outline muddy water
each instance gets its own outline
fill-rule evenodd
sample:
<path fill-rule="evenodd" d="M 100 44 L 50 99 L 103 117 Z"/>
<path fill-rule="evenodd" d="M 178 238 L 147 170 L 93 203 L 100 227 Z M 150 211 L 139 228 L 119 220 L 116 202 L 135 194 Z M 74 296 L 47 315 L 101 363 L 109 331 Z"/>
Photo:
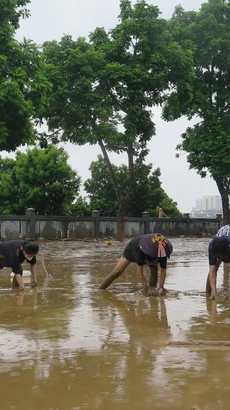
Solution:
<path fill-rule="evenodd" d="M 160 409 L 183 410 L 195 409 L 206 410 L 228 410 L 230 406 L 230 374 L 228 366 L 230 359 L 230 346 L 213 346 L 211 342 L 230 342 L 230 299 L 216 302 L 206 298 L 204 291 L 208 268 L 207 247 L 210 239 L 173 239 L 174 252 L 169 262 L 166 282 L 167 296 L 145 298 L 136 279 L 134 265 L 105 291 L 98 291 L 98 285 L 114 266 L 125 245 L 114 242 L 110 247 L 103 243 L 65 242 L 41 244 L 41 251 L 45 257 L 48 272 L 53 275 L 53 279 L 47 281 L 39 261 L 39 286 L 33 290 L 27 285 L 26 291 L 19 295 L 11 290 L 9 270 L 3 269 L 0 276 L 0 301 L 1 305 L 0 322 L 0 372 L 1 410 L 78 410 L 82 409 L 119 410 L 149 410 Z M 228 272 L 220 268 L 217 288 L 222 289 L 228 285 Z M 196 345 L 200 340 L 207 344 Z"/>

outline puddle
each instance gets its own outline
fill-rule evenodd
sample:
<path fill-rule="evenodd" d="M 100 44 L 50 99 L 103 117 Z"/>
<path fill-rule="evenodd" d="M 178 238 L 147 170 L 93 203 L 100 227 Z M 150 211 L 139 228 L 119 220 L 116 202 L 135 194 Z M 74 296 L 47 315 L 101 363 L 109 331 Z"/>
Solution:
<path fill-rule="evenodd" d="M 0 277 L 0 347 L 1 351 L 0 364 L 1 406 L 2 410 L 75 410 L 79 409 L 122 410 L 147 410 L 160 409 L 183 410 L 197 409 L 204 410 L 228 410 L 230 398 L 230 378 L 228 368 L 230 360 L 230 298 L 224 298 L 228 294 L 229 272 L 221 267 L 218 276 L 219 300 L 211 301 L 204 292 L 208 268 L 207 249 L 210 238 L 173 238 L 174 251 L 168 265 L 168 272 L 165 286 L 168 291 L 164 297 L 153 296 L 145 297 L 137 280 L 134 265 L 130 265 L 125 273 L 105 291 L 99 291 L 98 287 L 102 280 L 112 269 L 121 255 L 125 245 L 114 241 L 110 247 L 102 242 L 90 242 L 70 241 L 41 243 L 41 252 L 45 257 L 46 266 L 53 279 L 46 280 L 40 260 L 38 264 L 39 275 L 38 287 L 31 291 L 27 282 L 25 292 L 18 295 L 10 288 L 10 270 L 2 269 Z M 148 267 L 144 271 L 148 278 Z"/>

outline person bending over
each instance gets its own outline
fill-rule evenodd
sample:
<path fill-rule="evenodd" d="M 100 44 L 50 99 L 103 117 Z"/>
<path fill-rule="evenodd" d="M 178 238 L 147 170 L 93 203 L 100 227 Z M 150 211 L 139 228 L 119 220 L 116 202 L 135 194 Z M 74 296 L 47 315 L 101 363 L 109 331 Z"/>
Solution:
<path fill-rule="evenodd" d="M 159 295 L 164 293 L 164 286 L 166 277 L 167 261 L 171 254 L 173 249 L 172 243 L 160 233 L 151 233 L 153 234 L 140 235 L 130 240 L 124 250 L 123 255 L 114 269 L 103 281 L 100 285 L 98 289 L 105 289 L 116 279 L 122 274 L 131 262 L 136 263 L 136 270 L 138 278 L 147 294 L 148 292 L 148 286 L 143 271 L 143 267 L 146 263 L 150 269 L 149 287 L 156 287 L 158 278 L 157 268 L 158 262 L 161 268 L 160 283 L 158 291 Z"/>
<path fill-rule="evenodd" d="M 2 269 L 9 266 L 14 274 L 13 283 L 13 287 L 18 287 L 20 290 L 24 290 L 23 274 L 22 263 L 25 261 L 29 263 L 32 276 L 32 286 L 37 286 L 37 277 L 36 256 L 39 250 L 37 242 L 33 241 L 29 241 L 25 242 L 22 240 L 11 240 L 4 242 L 0 243 L 0 269 Z"/>
<path fill-rule="evenodd" d="M 211 293 L 212 300 L 216 298 L 216 286 L 217 272 L 221 263 L 230 263 L 230 225 L 225 225 L 218 231 L 216 235 L 211 241 L 208 248 L 209 262 L 209 272 L 206 285 L 206 293 Z"/>

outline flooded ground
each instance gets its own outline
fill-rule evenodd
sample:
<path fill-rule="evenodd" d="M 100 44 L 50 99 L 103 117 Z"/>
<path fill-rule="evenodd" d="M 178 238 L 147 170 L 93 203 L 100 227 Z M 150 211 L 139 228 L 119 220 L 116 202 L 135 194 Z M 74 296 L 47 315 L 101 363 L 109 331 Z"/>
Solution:
<path fill-rule="evenodd" d="M 0 276 L 0 299 L 1 307 L 0 330 L 0 366 L 1 410 L 79 410 L 83 409 L 116 410 L 152 410 L 156 409 L 185 410 L 195 409 L 206 410 L 228 410 L 230 406 L 230 373 L 228 367 L 230 360 L 230 300 L 211 301 L 204 293 L 208 268 L 207 249 L 210 238 L 172 239 L 174 251 L 168 265 L 166 284 L 169 293 L 164 297 L 145 297 L 135 276 L 135 265 L 130 265 L 126 272 L 105 291 L 99 291 L 98 286 L 107 273 L 111 271 L 123 251 L 124 245 L 116 242 L 109 246 L 102 242 L 64 242 L 41 243 L 41 251 L 44 255 L 47 269 L 54 279 L 47 280 L 39 260 L 39 286 L 31 291 L 28 283 L 25 293 L 12 292 L 9 269 L 2 270 Z M 221 266 L 218 277 L 218 290 L 228 287 L 228 275 Z M 148 268 L 145 272 L 148 278 Z"/>

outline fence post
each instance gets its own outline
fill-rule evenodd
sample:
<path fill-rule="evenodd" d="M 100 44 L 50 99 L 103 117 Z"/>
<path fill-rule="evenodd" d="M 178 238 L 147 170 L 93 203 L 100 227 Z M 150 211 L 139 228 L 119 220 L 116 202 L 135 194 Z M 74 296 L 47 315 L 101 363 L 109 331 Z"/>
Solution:
<path fill-rule="evenodd" d="M 142 215 L 142 217 L 144 221 L 144 234 L 149 234 L 150 232 L 150 221 L 149 212 L 143 212 Z"/>
<path fill-rule="evenodd" d="M 61 224 L 61 232 L 62 238 L 67 238 L 68 236 L 68 228 L 69 222 L 67 221 L 62 221 Z"/>
<path fill-rule="evenodd" d="M 94 225 L 94 237 L 98 238 L 99 237 L 100 225 L 100 215 L 99 211 L 95 210 L 93 210 L 91 214 L 91 217 L 95 218 Z"/>
<path fill-rule="evenodd" d="M 33 208 L 27 208 L 26 211 L 27 220 L 26 223 L 26 237 L 31 239 L 35 239 L 35 231 L 36 227 L 35 214 L 35 209 Z"/>
<path fill-rule="evenodd" d="M 188 213 L 183 213 L 183 216 L 186 220 L 186 230 L 185 235 L 190 235 L 190 214 Z"/>

